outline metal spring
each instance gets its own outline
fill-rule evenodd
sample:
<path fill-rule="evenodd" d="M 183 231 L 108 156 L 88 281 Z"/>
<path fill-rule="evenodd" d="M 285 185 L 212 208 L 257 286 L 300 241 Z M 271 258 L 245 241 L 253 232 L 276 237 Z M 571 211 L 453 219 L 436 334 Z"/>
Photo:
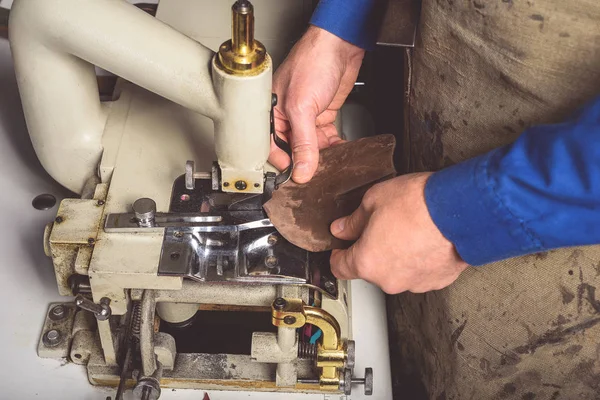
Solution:
<path fill-rule="evenodd" d="M 317 358 L 317 345 L 315 344 L 311 344 L 307 342 L 300 342 L 298 345 L 298 358 L 303 359 L 316 360 Z"/>
<path fill-rule="evenodd" d="M 138 300 L 133 304 L 132 315 L 132 334 L 136 336 L 140 336 L 141 324 L 141 319 L 142 315 L 141 310 L 141 304 Z"/>

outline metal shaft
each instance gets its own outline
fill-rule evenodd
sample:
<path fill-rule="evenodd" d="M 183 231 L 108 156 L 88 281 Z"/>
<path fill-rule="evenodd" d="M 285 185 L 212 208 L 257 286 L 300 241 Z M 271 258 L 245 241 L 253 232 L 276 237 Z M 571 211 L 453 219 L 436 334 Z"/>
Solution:
<path fill-rule="evenodd" d="M 238 0 L 232 7 L 232 49 L 235 54 L 245 55 L 251 52 L 254 48 L 254 10 L 252 4 L 246 0 Z"/>

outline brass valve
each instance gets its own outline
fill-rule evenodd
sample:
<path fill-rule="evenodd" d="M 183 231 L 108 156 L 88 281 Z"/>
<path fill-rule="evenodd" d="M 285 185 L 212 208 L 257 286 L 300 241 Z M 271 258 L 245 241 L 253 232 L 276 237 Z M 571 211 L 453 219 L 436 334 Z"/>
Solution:
<path fill-rule="evenodd" d="M 218 54 L 218 65 L 227 72 L 234 75 L 254 75 L 261 72 L 267 58 L 267 53 L 263 44 L 254 39 L 254 9 L 252 4 L 247 0 L 237 0 L 232 7 L 232 39 L 227 41 L 220 46 Z"/>
<path fill-rule="evenodd" d="M 339 391 L 344 380 L 344 370 L 353 368 L 354 361 L 353 342 L 341 340 L 340 327 L 338 323 L 332 315 L 320 308 L 306 306 L 301 299 L 291 299 L 277 298 L 272 304 L 272 324 L 277 327 L 300 328 L 308 323 L 322 329 L 322 343 L 317 345 L 316 366 L 320 368 L 319 386 L 321 390 Z"/>

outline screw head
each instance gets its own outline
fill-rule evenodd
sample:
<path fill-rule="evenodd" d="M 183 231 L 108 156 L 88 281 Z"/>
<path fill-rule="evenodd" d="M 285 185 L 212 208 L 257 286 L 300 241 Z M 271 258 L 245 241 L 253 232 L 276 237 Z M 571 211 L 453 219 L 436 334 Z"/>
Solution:
<path fill-rule="evenodd" d="M 48 331 L 44 334 L 43 341 L 46 347 L 52 347 L 57 345 L 60 343 L 61 339 L 61 332 L 55 329 L 53 329 Z"/>
<path fill-rule="evenodd" d="M 184 233 L 180 231 L 175 231 L 173 234 L 174 237 L 178 238 L 182 238 L 184 235 Z"/>
<path fill-rule="evenodd" d="M 275 256 L 266 256 L 264 262 L 266 267 L 271 269 L 277 267 L 278 263 L 278 258 Z"/>
<path fill-rule="evenodd" d="M 286 316 L 284 319 L 284 323 L 287 325 L 294 325 L 292 324 L 296 323 L 296 318 L 293 316 Z"/>
<path fill-rule="evenodd" d="M 260 183 L 254 183 L 254 187 L 257 188 L 259 188 L 260 187 Z"/>
<path fill-rule="evenodd" d="M 235 188 L 238 190 L 242 191 L 247 189 L 247 184 L 246 182 L 242 180 L 239 180 L 235 182 Z"/>
<path fill-rule="evenodd" d="M 55 222 L 59 224 L 63 222 L 64 220 L 61 216 L 57 216 L 55 219 Z"/>
<path fill-rule="evenodd" d="M 274 234 L 273 234 L 268 237 L 267 241 L 269 245 L 273 245 L 277 243 L 278 241 L 278 236 Z"/>
<path fill-rule="evenodd" d="M 174 252 L 175 253 L 171 253 L 170 256 L 171 260 L 175 261 L 179 259 L 180 257 L 180 253 Z"/>
<path fill-rule="evenodd" d="M 65 307 L 61 305 L 56 305 L 58 306 L 53 307 L 50 312 L 50 318 L 54 320 L 59 320 L 65 317 L 66 315 L 66 311 Z"/>
<path fill-rule="evenodd" d="M 227 187 L 231 184 L 228 182 L 223 182 L 223 186 L 226 187 Z"/>
<path fill-rule="evenodd" d="M 274 308 L 277 310 L 283 310 L 287 304 L 287 301 L 284 299 L 280 297 L 281 298 L 276 298 L 274 302 L 273 303 Z"/>
<path fill-rule="evenodd" d="M 89 238 L 87 242 L 88 242 L 88 245 L 93 246 L 95 243 L 95 239 L 93 238 Z"/>
<path fill-rule="evenodd" d="M 334 294 L 336 291 L 335 283 L 331 280 L 327 279 L 323 284 L 326 291 L 331 294 Z"/>
<path fill-rule="evenodd" d="M 98 200 L 97 202 L 97 206 L 103 206 L 105 203 L 105 201 L 103 200 Z"/>

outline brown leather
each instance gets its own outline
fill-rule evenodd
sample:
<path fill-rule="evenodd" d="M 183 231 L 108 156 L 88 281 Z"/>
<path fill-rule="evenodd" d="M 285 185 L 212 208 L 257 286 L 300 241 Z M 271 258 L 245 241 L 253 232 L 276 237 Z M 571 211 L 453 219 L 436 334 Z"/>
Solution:
<path fill-rule="evenodd" d="M 365 192 L 375 183 L 394 176 L 393 154 L 395 146 L 395 139 L 393 135 L 380 135 L 345 143 L 324 149 L 320 153 L 319 166 L 312 180 L 304 185 L 289 181 L 274 192 L 272 197 L 263 207 L 275 227 L 285 239 L 302 248 L 315 252 L 348 247 L 350 243 L 335 238 L 330 232 L 330 224 L 336 219 L 350 214 L 359 206 Z"/>

